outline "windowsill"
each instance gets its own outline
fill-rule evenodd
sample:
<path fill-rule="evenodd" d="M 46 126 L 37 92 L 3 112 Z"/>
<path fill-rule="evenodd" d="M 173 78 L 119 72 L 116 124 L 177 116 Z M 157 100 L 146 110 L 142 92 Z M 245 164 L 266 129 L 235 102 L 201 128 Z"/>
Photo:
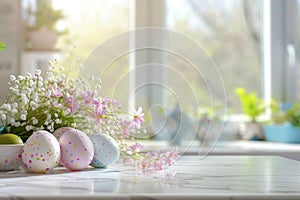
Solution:
<path fill-rule="evenodd" d="M 237 140 L 235 141 L 218 141 L 215 146 L 213 143 L 210 143 L 205 146 L 198 143 L 200 142 L 195 142 L 192 144 L 187 143 L 179 147 L 181 153 L 188 155 L 199 155 L 204 156 L 206 151 L 210 155 L 262 155 L 260 156 L 266 155 L 270 155 L 281 156 L 292 159 L 296 160 L 300 160 L 300 144 L 278 143 L 274 142 L 262 141 L 249 141 Z M 167 141 L 144 141 L 142 142 L 146 147 L 146 151 L 159 148 L 164 149 L 171 149 L 173 146 L 168 145 Z"/>

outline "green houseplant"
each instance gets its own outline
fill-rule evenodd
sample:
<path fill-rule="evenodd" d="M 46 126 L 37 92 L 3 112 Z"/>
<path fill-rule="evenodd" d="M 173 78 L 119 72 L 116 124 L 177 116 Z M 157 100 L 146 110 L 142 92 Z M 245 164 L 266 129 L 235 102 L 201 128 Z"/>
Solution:
<path fill-rule="evenodd" d="M 0 51 L 5 51 L 7 47 L 6 48 L 6 44 L 4 42 L 0 41 Z"/>
<path fill-rule="evenodd" d="M 28 22 L 27 31 L 26 29 L 27 34 L 26 38 L 27 42 L 26 47 L 30 50 L 54 50 L 54 46 L 59 35 L 66 34 L 68 30 L 61 31 L 57 30 L 56 26 L 58 21 L 64 19 L 65 15 L 63 14 L 62 10 L 57 10 L 53 8 L 51 0 L 44 0 L 39 2 L 38 0 L 36 10 L 28 9 L 28 15 L 29 19 L 33 19 L 31 23 Z"/>
<path fill-rule="evenodd" d="M 300 143 L 300 113 L 299 104 L 295 103 L 294 102 L 293 106 L 285 111 L 280 110 L 278 105 L 277 104 L 277 108 L 272 116 L 272 118 L 271 123 L 267 124 L 263 126 L 264 133 L 266 140 L 274 142 L 296 143 Z"/>
<path fill-rule="evenodd" d="M 242 122 L 240 123 L 239 134 L 241 138 L 241 139 L 250 140 L 260 140 L 264 139 L 264 137 L 262 127 L 260 123 L 258 123 L 258 117 L 262 115 L 265 111 L 266 109 L 266 105 L 263 99 L 259 98 L 256 94 L 257 93 L 251 92 L 247 93 L 245 89 L 240 87 L 235 89 L 235 92 L 238 96 L 240 100 L 243 111 L 247 117 L 251 118 L 249 122 Z"/>

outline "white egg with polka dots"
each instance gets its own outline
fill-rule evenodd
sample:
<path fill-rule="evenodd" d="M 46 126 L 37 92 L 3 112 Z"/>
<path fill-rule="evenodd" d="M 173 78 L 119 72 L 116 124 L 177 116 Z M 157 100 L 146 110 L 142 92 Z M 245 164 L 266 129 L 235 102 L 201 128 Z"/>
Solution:
<path fill-rule="evenodd" d="M 60 147 L 59 143 L 55 137 L 50 133 L 46 131 L 37 131 L 32 134 L 27 140 L 22 151 L 22 159 L 25 167 L 31 171 L 34 172 L 44 173 L 49 171 L 56 166 L 57 166 L 60 159 Z"/>
<path fill-rule="evenodd" d="M 111 136 L 104 134 L 95 134 L 89 136 L 93 143 L 94 147 L 94 156 L 93 160 L 90 165 L 94 167 L 100 168 L 104 168 L 108 166 L 113 164 L 119 159 L 120 153 L 119 147 L 117 143 Z"/>

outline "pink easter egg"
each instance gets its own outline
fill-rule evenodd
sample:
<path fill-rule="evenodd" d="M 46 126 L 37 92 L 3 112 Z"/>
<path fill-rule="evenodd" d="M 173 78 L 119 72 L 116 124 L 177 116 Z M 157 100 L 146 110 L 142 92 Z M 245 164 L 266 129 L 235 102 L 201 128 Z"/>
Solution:
<path fill-rule="evenodd" d="M 76 130 L 74 128 L 70 127 L 62 127 L 58 129 L 53 132 L 53 134 L 57 139 L 58 140 L 59 140 L 61 136 L 65 133 L 70 130 Z"/>
<path fill-rule="evenodd" d="M 90 164 L 92 160 L 94 155 L 94 151 L 93 144 L 89 137 L 86 134 L 79 130 L 75 129 L 72 129 L 66 132 L 60 137 L 59 142 L 61 149 L 61 157 L 60 164 L 61 164 L 65 167 L 71 170 L 80 170 L 85 168 Z"/>
<path fill-rule="evenodd" d="M 56 166 L 57 166 L 60 159 L 60 147 L 59 143 L 55 137 L 50 133 L 46 131 L 37 131 L 32 134 L 27 140 L 22 151 L 22 159 L 25 167 L 29 169 L 30 171 L 35 172 L 44 173 L 49 171 Z"/>

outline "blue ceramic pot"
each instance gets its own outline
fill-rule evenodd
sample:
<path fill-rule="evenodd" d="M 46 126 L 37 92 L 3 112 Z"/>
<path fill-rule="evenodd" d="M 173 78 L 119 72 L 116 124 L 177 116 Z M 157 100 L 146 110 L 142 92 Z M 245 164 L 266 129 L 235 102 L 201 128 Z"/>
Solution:
<path fill-rule="evenodd" d="M 264 135 L 266 140 L 269 141 L 276 142 L 295 143 L 300 143 L 300 129 L 299 127 L 295 127 L 288 123 L 284 124 L 267 125 L 263 126 Z"/>

